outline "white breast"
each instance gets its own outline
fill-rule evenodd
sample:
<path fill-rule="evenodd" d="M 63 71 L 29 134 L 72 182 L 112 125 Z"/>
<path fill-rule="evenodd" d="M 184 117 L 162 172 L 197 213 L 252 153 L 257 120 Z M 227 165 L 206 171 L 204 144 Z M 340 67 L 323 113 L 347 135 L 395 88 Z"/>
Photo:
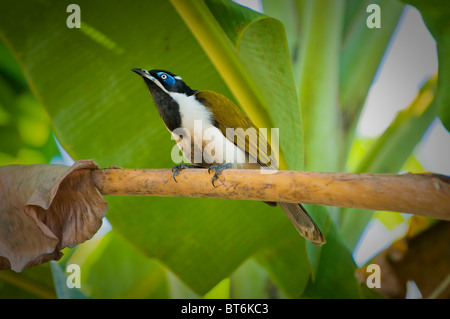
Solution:
<path fill-rule="evenodd" d="M 245 163 L 245 153 L 226 138 L 218 128 L 213 125 L 212 114 L 205 106 L 195 99 L 195 96 L 187 96 L 183 94 L 170 92 L 171 97 L 178 102 L 180 109 L 182 130 L 174 130 L 172 134 L 183 154 L 189 160 L 194 160 L 194 164 L 208 163 L 211 164 L 234 163 L 236 164 Z M 195 149 L 191 149 L 191 138 L 194 138 Z M 186 134 L 190 134 L 190 138 L 186 138 Z M 182 134 L 184 138 L 179 138 Z M 194 151 L 194 156 L 190 153 Z"/>
<path fill-rule="evenodd" d="M 179 104 L 181 117 L 181 126 L 193 132 L 194 126 L 194 121 L 200 121 L 206 125 L 212 125 L 212 116 L 210 112 L 206 107 L 196 100 L 194 95 L 188 96 L 178 93 L 170 92 L 171 97 Z"/>

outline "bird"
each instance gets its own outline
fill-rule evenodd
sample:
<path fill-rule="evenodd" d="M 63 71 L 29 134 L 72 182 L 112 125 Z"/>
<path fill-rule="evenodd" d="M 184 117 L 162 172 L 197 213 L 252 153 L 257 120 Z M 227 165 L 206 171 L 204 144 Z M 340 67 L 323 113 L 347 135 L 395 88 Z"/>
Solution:
<path fill-rule="evenodd" d="M 212 181 L 213 186 L 223 170 L 230 168 L 245 169 L 277 169 L 277 164 L 275 158 L 272 154 L 270 145 L 255 124 L 240 109 L 236 104 L 222 94 L 208 90 L 193 90 L 185 83 L 181 77 L 169 71 L 158 69 L 147 70 L 139 68 L 130 69 L 139 75 L 144 81 L 152 97 L 159 114 L 168 130 L 185 157 L 191 164 L 176 165 L 172 168 L 173 178 L 177 183 L 176 177 L 182 170 L 192 168 L 207 168 L 209 173 L 214 170 Z M 311 217 L 300 203 L 274 202 L 263 202 L 271 206 L 280 205 L 300 235 L 310 241 L 317 246 L 322 246 L 326 241 L 321 231 Z"/>

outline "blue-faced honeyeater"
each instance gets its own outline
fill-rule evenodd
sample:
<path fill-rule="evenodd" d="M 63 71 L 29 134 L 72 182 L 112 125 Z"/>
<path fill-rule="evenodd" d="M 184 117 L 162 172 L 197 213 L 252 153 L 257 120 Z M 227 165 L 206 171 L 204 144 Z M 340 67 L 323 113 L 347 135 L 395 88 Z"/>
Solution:
<path fill-rule="evenodd" d="M 264 137 L 259 134 L 258 128 L 253 123 L 231 100 L 216 92 L 205 90 L 193 90 L 178 76 L 170 72 L 162 70 L 131 69 L 143 78 L 153 98 L 154 103 L 162 119 L 186 158 L 190 161 L 192 165 L 178 165 L 173 168 L 174 179 L 182 169 L 200 167 L 216 171 L 212 180 L 213 185 L 222 170 L 230 167 L 248 169 L 275 168 L 274 158 L 269 153 L 271 149 Z M 301 204 L 281 202 L 279 203 L 299 233 L 308 240 L 319 246 L 323 245 L 326 241 L 320 230 Z M 209 140 L 198 138 L 195 127 L 196 124 L 201 124 L 201 133 L 208 131 L 214 133 L 214 138 Z M 206 147 L 210 147 L 213 142 L 214 152 L 204 152 Z M 195 148 L 202 155 L 200 159 L 194 158 Z M 234 135 L 227 134 L 227 129 L 233 129 Z M 265 202 L 273 207 L 278 203 Z M 260 146 L 264 143 L 268 144 L 263 150 Z M 233 158 L 229 157 L 226 153 L 233 153 Z M 249 134 L 247 138 L 242 134 Z"/>

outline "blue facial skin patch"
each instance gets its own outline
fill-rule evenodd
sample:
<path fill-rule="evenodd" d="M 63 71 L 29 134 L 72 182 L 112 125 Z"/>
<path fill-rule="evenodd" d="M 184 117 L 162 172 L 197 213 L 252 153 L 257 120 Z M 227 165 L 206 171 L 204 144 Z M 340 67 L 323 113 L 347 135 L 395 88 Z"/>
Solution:
<path fill-rule="evenodd" d="M 172 76 L 166 73 L 162 72 L 158 72 L 157 74 L 166 84 L 170 85 L 174 85 L 176 81 Z"/>

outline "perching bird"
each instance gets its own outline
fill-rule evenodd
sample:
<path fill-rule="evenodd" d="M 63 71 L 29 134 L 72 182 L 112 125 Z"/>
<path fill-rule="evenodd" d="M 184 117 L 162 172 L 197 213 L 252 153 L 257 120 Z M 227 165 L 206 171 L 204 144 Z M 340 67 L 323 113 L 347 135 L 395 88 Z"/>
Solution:
<path fill-rule="evenodd" d="M 276 164 L 271 152 L 270 146 L 254 124 L 234 103 L 224 96 L 216 92 L 204 90 L 193 90 L 178 76 L 170 72 L 162 70 L 131 69 L 143 78 L 152 96 L 159 113 L 183 154 L 193 165 L 178 165 L 173 168 L 174 180 L 182 169 L 200 167 L 216 171 L 212 180 L 213 185 L 222 170 L 230 167 L 250 169 L 269 168 L 276 168 Z M 300 234 L 318 246 L 323 245 L 326 241 L 320 230 L 301 204 L 279 202 L 280 205 Z M 278 203 L 265 202 L 273 207 Z M 209 134 L 209 139 L 204 137 Z"/>

